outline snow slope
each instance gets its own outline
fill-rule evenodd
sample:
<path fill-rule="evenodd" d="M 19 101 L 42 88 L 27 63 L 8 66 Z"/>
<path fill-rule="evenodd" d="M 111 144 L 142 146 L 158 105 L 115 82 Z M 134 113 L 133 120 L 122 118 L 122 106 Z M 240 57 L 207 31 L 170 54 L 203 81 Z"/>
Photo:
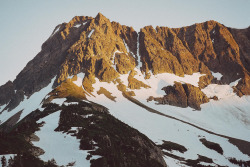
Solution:
<path fill-rule="evenodd" d="M 148 137 L 157 144 L 161 144 L 162 140 L 171 141 L 175 142 L 184 146 L 189 150 L 182 155 L 181 153 L 175 152 L 175 155 L 181 156 L 190 159 L 197 159 L 199 154 L 213 159 L 216 164 L 234 166 L 223 156 L 230 157 L 236 157 L 239 159 L 248 160 L 249 157 L 241 153 L 238 148 L 229 143 L 227 139 L 212 135 L 178 121 L 174 120 L 149 112 L 135 104 L 120 96 L 116 100 L 117 102 L 98 100 L 106 97 L 97 98 L 92 100 L 97 102 L 109 108 L 112 115 L 124 122 L 137 129 Z M 224 151 L 224 156 L 214 151 L 207 148 L 198 140 L 202 137 L 204 137 L 210 141 L 216 142 L 220 144 Z"/>
<path fill-rule="evenodd" d="M 159 105 L 154 102 L 147 102 L 148 96 L 161 97 L 166 93 L 160 88 L 170 85 L 174 85 L 174 81 L 189 83 L 195 86 L 198 86 L 199 77 L 203 75 L 196 73 L 192 75 L 186 75 L 183 77 L 179 77 L 172 74 L 165 73 L 153 76 L 149 79 L 145 80 L 138 70 L 138 74 L 134 77 L 140 80 L 152 87 L 148 89 L 142 88 L 138 90 L 133 90 L 136 94 L 135 98 L 144 104 L 161 112 L 191 123 L 194 123 L 199 126 L 217 133 L 245 140 L 250 141 L 250 114 L 249 110 L 250 106 L 250 96 L 244 96 L 240 98 L 233 91 L 232 86 L 236 85 L 240 79 L 234 82 L 229 85 L 225 85 L 209 84 L 206 88 L 201 90 L 209 97 L 218 96 L 219 100 L 217 101 L 212 100 L 208 103 L 201 105 L 201 111 L 195 111 L 191 107 L 183 108 L 174 106 L 166 105 Z M 124 81 L 125 84 L 128 81 Z M 240 127 L 241 131 L 238 130 Z"/>
<path fill-rule="evenodd" d="M 121 92 L 117 88 L 115 83 L 104 83 L 96 79 L 96 83 L 93 85 L 96 91 L 103 87 L 110 91 L 115 98 L 116 102 L 110 100 L 103 95 L 94 94 L 95 97 L 88 97 L 88 99 L 95 102 L 103 105 L 109 109 L 112 115 L 143 133 L 156 143 L 161 144 L 163 140 L 176 142 L 188 148 L 188 151 L 183 154 L 175 151 L 173 154 L 190 159 L 197 159 L 199 154 L 213 159 L 215 164 L 233 166 L 227 158 L 234 157 L 239 160 L 249 160 L 250 157 L 241 153 L 237 147 L 228 142 L 228 139 L 214 135 L 208 133 L 186 124 L 163 116 L 148 112 L 148 111 L 129 101 L 123 97 Z M 143 88 L 139 90 L 133 90 L 136 94 L 135 98 L 144 104 L 161 112 L 197 125 L 203 128 L 222 134 L 249 141 L 250 137 L 249 119 L 250 117 L 248 110 L 247 110 L 250 106 L 250 96 L 245 96 L 241 98 L 233 94 L 231 86 L 225 85 L 217 91 L 210 87 L 206 88 L 204 92 L 213 96 L 215 91 L 221 95 L 219 101 L 211 100 L 209 103 L 201 105 L 202 111 L 195 111 L 191 108 L 183 108 L 166 105 L 158 105 L 153 102 L 147 102 L 147 98 L 150 96 L 158 97 L 164 95 L 164 92 L 160 89 L 164 86 L 171 85 L 176 81 L 190 83 L 197 86 L 201 74 L 194 74 L 190 76 L 180 77 L 170 74 L 161 74 L 154 76 L 147 80 L 144 79 L 142 74 L 138 70 L 137 78 L 152 87 L 148 89 Z M 205 138 L 210 141 L 218 143 L 222 147 L 224 154 L 222 155 L 205 147 L 199 140 L 201 138 Z M 128 84 L 127 75 L 121 75 L 120 78 L 126 86 Z M 179 162 L 170 158 L 166 157 L 166 162 L 170 161 L 178 166 Z"/>
<path fill-rule="evenodd" d="M 75 162 L 75 166 L 77 167 L 81 167 L 90 166 L 90 161 L 86 159 L 87 155 L 87 151 L 79 150 L 80 142 L 80 140 L 75 137 L 65 134 L 61 132 L 57 132 L 53 131 L 58 127 L 58 124 L 60 116 L 60 111 L 58 111 L 44 118 L 39 120 L 38 123 L 45 122 L 44 126 L 39 129 L 41 130 L 34 133 L 41 139 L 37 142 L 33 142 L 34 145 L 41 148 L 45 151 L 45 154 L 41 155 L 40 158 L 45 161 L 51 160 L 53 158 L 55 159 L 58 165 L 66 165 L 71 162 Z"/>
<path fill-rule="evenodd" d="M 42 105 L 41 103 L 44 98 L 48 93 L 52 91 L 52 87 L 54 82 L 56 78 L 55 76 L 51 81 L 51 83 L 47 86 L 42 89 L 38 92 L 35 93 L 28 98 L 25 95 L 25 98 L 17 107 L 10 111 L 4 110 L 0 115 L 0 124 L 1 124 L 8 120 L 10 117 L 19 112 L 22 111 L 21 115 L 19 119 L 20 120 L 21 120 L 30 113 L 38 108 L 40 108 L 42 111 L 41 107 Z"/>

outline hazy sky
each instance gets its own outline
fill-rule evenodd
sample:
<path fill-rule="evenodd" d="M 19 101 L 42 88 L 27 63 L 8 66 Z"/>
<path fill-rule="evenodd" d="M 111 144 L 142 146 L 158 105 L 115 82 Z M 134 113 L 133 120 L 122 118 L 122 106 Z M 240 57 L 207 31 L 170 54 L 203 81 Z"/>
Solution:
<path fill-rule="evenodd" d="M 186 26 L 192 24 L 209 20 L 215 20 L 229 27 L 242 28 L 247 28 L 250 24 L 250 0 L 150 0 L 74 0 L 0 0 L 0 86 L 9 80 L 14 80 L 16 76 L 35 55 L 40 51 L 42 43 L 50 36 L 56 25 L 63 22 L 67 22 L 76 15 L 82 15 L 95 17 L 98 12 L 100 12 L 112 21 L 116 21 L 126 25 L 134 27 L 137 30 L 146 25 L 176 27 Z"/>

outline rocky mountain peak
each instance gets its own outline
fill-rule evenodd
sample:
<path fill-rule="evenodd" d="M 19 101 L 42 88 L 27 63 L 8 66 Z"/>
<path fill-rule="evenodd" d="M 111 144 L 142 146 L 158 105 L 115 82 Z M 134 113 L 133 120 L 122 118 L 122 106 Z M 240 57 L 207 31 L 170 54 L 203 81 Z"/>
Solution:
<path fill-rule="evenodd" d="M 170 165 L 202 166 L 203 164 L 213 166 L 233 166 L 233 164 L 249 164 L 249 158 L 243 154 L 250 155 L 249 129 L 250 123 L 249 105 L 250 83 L 250 28 L 244 29 L 237 29 L 229 28 L 213 20 L 179 28 L 145 26 L 138 33 L 131 27 L 112 22 L 99 12 L 95 18 L 86 16 L 75 16 L 70 22 L 57 25 L 51 35 L 44 43 L 41 50 L 26 66 L 17 76 L 13 82 L 9 81 L 0 88 L 0 154 L 18 154 L 14 166 L 42 166 L 50 165 L 40 155 L 49 155 L 55 158 L 58 162 L 65 161 L 57 165 L 76 166 L 84 165 L 93 167 L 98 166 L 165 166 Z M 62 145 L 73 144 L 67 147 L 66 151 Z M 62 157 L 57 157 L 64 152 L 68 152 Z M 75 160 L 70 157 L 79 158 Z M 83 161 L 90 165 L 85 165 Z"/>
<path fill-rule="evenodd" d="M 28 97 L 35 92 L 40 90 L 50 83 L 51 79 L 56 76 L 54 87 L 58 86 L 70 77 L 84 72 L 83 86 L 87 92 L 91 93 L 94 89 L 91 85 L 95 82 L 95 78 L 105 82 L 111 82 L 116 80 L 120 75 L 130 73 L 134 68 L 138 68 L 145 76 L 147 80 L 151 74 L 171 73 L 182 77 L 186 74 L 190 75 L 199 72 L 204 75 L 200 78 L 199 86 L 202 88 L 213 82 L 218 83 L 230 83 L 238 79 L 243 78 L 235 88 L 235 90 L 240 95 L 250 94 L 249 67 L 250 62 L 249 53 L 249 29 L 239 30 L 229 28 L 213 20 L 180 28 L 157 27 L 147 26 L 141 29 L 138 33 L 131 27 L 114 22 L 112 22 L 99 12 L 95 18 L 84 16 L 76 16 L 69 22 L 58 25 L 48 39 L 43 45 L 41 50 L 34 59 L 30 61 L 27 65 L 18 75 L 13 83 L 13 87 L 22 92 Z M 220 72 L 223 76 L 219 81 L 214 79 L 211 72 Z M 2 100 L 1 104 L 7 102 Z"/>
<path fill-rule="evenodd" d="M 103 14 L 99 12 L 96 16 L 95 18 L 95 22 L 99 25 L 105 24 L 106 23 L 111 21 L 103 15 Z"/>

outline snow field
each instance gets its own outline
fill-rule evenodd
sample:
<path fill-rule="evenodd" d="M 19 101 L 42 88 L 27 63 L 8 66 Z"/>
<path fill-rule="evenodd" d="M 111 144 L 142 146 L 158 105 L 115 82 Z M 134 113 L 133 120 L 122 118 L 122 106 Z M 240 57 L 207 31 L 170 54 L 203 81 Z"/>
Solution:
<path fill-rule="evenodd" d="M 249 156 L 242 154 L 237 147 L 229 143 L 227 139 L 214 135 L 205 132 L 189 125 L 155 114 L 149 112 L 124 98 L 121 93 L 116 87 L 116 84 L 110 83 L 104 83 L 97 80 L 97 82 L 93 85 L 95 89 L 94 91 L 98 91 L 100 87 L 104 87 L 116 97 L 116 102 L 111 101 L 103 95 L 93 94 L 97 97 L 89 97 L 88 99 L 103 105 L 110 109 L 111 114 L 122 121 L 137 129 L 143 133 L 156 143 L 160 144 L 163 140 L 175 142 L 184 146 L 189 150 L 183 154 L 176 151 L 174 154 L 189 159 L 197 159 L 199 154 L 213 159 L 216 164 L 222 165 L 235 166 L 226 159 L 230 157 L 234 157 L 239 160 L 249 160 Z M 161 112 L 192 123 L 209 130 L 226 135 L 246 140 L 250 138 L 248 124 L 242 124 L 243 121 L 235 115 L 240 114 L 242 118 L 245 118 L 241 115 L 248 114 L 247 109 L 250 105 L 250 97 L 246 96 L 241 99 L 231 92 L 227 92 L 230 90 L 226 84 L 225 89 L 218 89 L 223 92 L 220 100 L 216 101 L 212 100 L 208 103 L 202 105 L 202 111 L 193 111 L 192 107 L 184 108 L 166 105 L 157 105 L 153 102 L 146 102 L 147 97 L 152 96 L 158 97 L 164 94 L 160 89 L 164 86 L 173 85 L 174 81 L 180 81 L 197 85 L 201 74 L 194 74 L 191 76 L 179 77 L 172 74 L 162 74 L 154 76 L 147 80 L 144 79 L 142 74 L 137 70 L 137 79 L 142 81 L 152 87 L 148 89 L 133 90 L 136 94 L 135 98 L 146 105 Z M 212 142 L 216 142 L 222 147 L 224 154 L 222 155 L 213 150 L 207 148 L 198 140 L 203 137 Z M 241 112 L 233 110 L 228 112 L 231 106 L 232 108 L 232 97 L 238 100 L 237 107 L 241 107 Z M 127 75 L 121 75 L 120 78 L 126 86 L 127 84 Z M 170 161 L 179 166 L 176 160 L 172 160 L 172 158 L 165 158 L 166 162 Z M 213 94 L 214 89 L 207 91 Z M 242 131 L 237 130 L 241 127 Z"/>

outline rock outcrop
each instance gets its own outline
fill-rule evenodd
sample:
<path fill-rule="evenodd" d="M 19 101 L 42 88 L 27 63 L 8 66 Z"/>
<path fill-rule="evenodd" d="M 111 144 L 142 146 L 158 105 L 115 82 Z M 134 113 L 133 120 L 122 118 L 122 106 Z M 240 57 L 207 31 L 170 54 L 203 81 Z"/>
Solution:
<path fill-rule="evenodd" d="M 209 102 L 209 100 L 205 94 L 201 91 L 201 89 L 190 84 L 183 84 L 179 82 L 174 82 L 176 83 L 172 86 L 168 86 L 163 88 L 166 94 L 163 98 L 154 98 L 150 100 L 153 100 L 158 101 L 159 104 L 167 104 L 182 107 L 184 108 L 188 106 L 197 110 L 200 110 L 201 108 L 200 106 L 201 104 Z"/>
<path fill-rule="evenodd" d="M 164 90 L 166 94 L 163 98 L 161 104 L 167 104 L 182 107 L 188 107 L 188 98 L 184 88 L 182 84 L 178 82 L 175 82 L 174 86 L 172 86 L 164 87 L 163 90 Z"/>
<path fill-rule="evenodd" d="M 207 96 L 201 91 L 201 89 L 190 84 L 183 84 L 183 87 L 185 91 L 187 96 L 187 100 L 188 106 L 190 106 L 192 108 L 199 110 L 201 109 L 200 105 L 204 103 L 210 102 L 209 101 L 209 100 Z"/>

